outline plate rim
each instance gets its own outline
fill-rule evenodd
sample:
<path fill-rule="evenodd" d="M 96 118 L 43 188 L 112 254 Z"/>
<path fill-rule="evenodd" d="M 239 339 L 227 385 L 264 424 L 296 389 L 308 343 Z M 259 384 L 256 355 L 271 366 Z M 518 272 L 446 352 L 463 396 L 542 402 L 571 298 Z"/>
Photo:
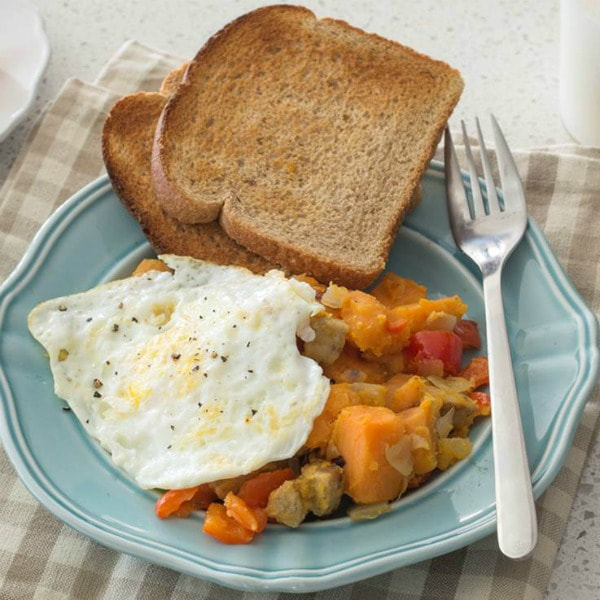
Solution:
<path fill-rule="evenodd" d="M 62 521 L 94 540 L 120 552 L 125 552 L 184 573 L 243 590 L 280 591 L 317 591 L 341 585 L 446 553 L 469 544 L 492 532 L 495 528 L 495 516 L 492 512 L 467 525 L 414 544 L 419 546 L 400 551 L 396 547 L 322 568 L 281 569 L 268 572 L 257 568 L 227 565 L 201 557 L 191 557 L 184 552 L 161 547 L 159 542 L 135 541 L 133 535 L 107 523 L 101 523 L 77 508 L 66 498 L 55 497 L 54 485 L 44 482 L 44 473 L 39 473 L 35 461 L 31 462 L 28 450 L 22 455 L 23 444 L 17 443 L 22 435 L 15 414 L 14 399 L 3 368 L 0 363 L 0 435 L 6 452 L 22 481 L 35 498 Z M 597 379 L 598 367 L 598 322 L 562 269 L 540 229 L 530 217 L 527 233 L 538 262 L 545 266 L 552 282 L 558 287 L 562 299 L 572 307 L 578 324 L 578 343 L 582 349 L 581 333 L 588 342 L 586 370 L 580 365 L 581 378 L 588 375 L 578 389 L 574 390 L 554 419 L 562 419 L 560 431 L 555 428 L 532 476 L 534 480 L 534 493 L 537 497 L 545 490 L 561 468 L 587 399 Z M 82 188 L 61 205 L 44 223 L 33 238 L 20 262 L 0 287 L 0 331 L 3 327 L 5 311 L 42 265 L 60 226 L 67 227 L 64 219 L 71 215 L 75 216 L 110 187 L 108 177 L 103 175 Z M 443 177 L 443 164 L 433 160 L 428 167 L 428 174 Z"/>

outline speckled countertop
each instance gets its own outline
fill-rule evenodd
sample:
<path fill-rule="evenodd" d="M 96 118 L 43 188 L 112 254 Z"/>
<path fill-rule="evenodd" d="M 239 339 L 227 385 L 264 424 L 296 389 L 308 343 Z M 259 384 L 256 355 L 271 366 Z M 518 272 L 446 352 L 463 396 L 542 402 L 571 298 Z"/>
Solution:
<path fill-rule="evenodd" d="M 378 0 L 302 0 L 320 16 L 332 16 L 346 20 L 359 27 L 402 42 L 432 56 L 441 58 L 460 69 L 466 82 L 465 92 L 451 120 L 456 129 L 461 119 L 471 122 L 475 114 L 483 116 L 492 109 L 501 124 L 512 149 L 573 141 L 562 125 L 558 110 L 558 41 L 559 13 L 558 0 L 486 0 L 476 3 L 469 0 L 438 1 Z M 231 19 L 263 3 L 258 0 L 209 1 L 205 0 L 129 0 L 125 3 L 99 0 L 34 0 L 42 14 L 52 50 L 50 61 L 31 114 L 0 146 L 0 182 L 4 179 L 42 107 L 56 95 L 67 77 L 93 81 L 101 68 L 125 40 L 134 38 L 146 44 L 184 57 L 193 55 L 206 38 Z M 596 600 L 600 597 L 600 442 L 596 432 L 547 592 L 549 599 Z"/>

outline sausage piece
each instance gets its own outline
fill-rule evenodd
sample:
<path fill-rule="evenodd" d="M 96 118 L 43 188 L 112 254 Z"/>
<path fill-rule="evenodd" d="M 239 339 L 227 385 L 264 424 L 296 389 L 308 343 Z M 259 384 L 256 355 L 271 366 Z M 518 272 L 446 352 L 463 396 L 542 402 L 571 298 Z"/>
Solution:
<path fill-rule="evenodd" d="M 294 528 L 299 526 L 305 518 L 308 512 L 298 488 L 297 479 L 286 481 L 278 488 L 271 492 L 266 509 L 268 517 L 288 526 Z"/>
<path fill-rule="evenodd" d="M 321 460 L 305 465 L 297 482 L 302 498 L 307 509 L 319 517 L 330 514 L 338 508 L 342 497 L 344 488 L 343 475 L 343 469 L 337 465 L 328 461 Z"/>
<path fill-rule="evenodd" d="M 316 317 L 311 320 L 311 326 L 315 332 L 315 337 L 313 341 L 309 342 L 305 342 L 303 354 L 323 365 L 329 365 L 336 361 L 340 354 L 344 346 L 348 327 L 342 320 L 325 315 Z"/>

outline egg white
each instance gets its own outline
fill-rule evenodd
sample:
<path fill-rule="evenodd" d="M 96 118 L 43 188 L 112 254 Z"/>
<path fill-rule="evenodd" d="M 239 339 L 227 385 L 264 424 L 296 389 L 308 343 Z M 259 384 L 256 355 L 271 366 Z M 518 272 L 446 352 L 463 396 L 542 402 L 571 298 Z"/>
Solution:
<path fill-rule="evenodd" d="M 271 461 L 292 457 L 303 445 L 329 393 L 329 383 L 318 364 L 298 352 L 296 336 L 310 333 L 310 317 L 322 310 L 311 287 L 273 271 L 261 277 L 241 268 L 220 266 L 190 258 L 167 255 L 160 257 L 175 273 L 152 271 L 142 276 L 111 282 L 88 291 L 42 303 L 30 313 L 28 322 L 31 333 L 47 350 L 57 395 L 67 401 L 87 431 L 110 453 L 113 461 L 145 488 L 177 489 L 245 474 Z"/>

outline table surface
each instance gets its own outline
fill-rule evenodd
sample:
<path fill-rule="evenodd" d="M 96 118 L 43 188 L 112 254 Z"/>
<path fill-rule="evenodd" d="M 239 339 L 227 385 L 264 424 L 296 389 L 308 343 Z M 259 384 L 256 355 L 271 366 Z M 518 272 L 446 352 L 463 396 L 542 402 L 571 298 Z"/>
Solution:
<path fill-rule="evenodd" d="M 434 57 L 441 58 L 460 70 L 465 81 L 465 91 L 450 121 L 453 130 L 458 128 L 462 118 L 474 132 L 474 116 L 479 116 L 490 134 L 487 116 L 491 110 L 500 122 L 510 146 L 514 149 L 573 142 L 560 119 L 558 107 L 558 59 L 559 13 L 558 1 L 516 0 L 473 2 L 466 0 L 440 3 L 434 0 L 347 0 L 343 3 L 332 0 L 304 0 L 304 4 L 319 15 L 341 18 L 361 28 L 401 42 Z M 70 76 L 92 82 L 104 64 L 127 39 L 136 39 L 145 44 L 185 57 L 192 56 L 207 38 L 230 20 L 262 4 L 256 0 L 180 0 L 176 3 L 159 0 L 130 0 L 120 3 L 99 2 L 95 0 L 34 0 L 44 20 L 52 54 L 35 102 L 27 118 L 0 146 L 0 183 L 4 180 L 36 118 Z M 600 499 L 600 439 L 596 432 L 547 592 L 547 598 L 555 600 L 569 598 L 596 600 L 600 583 Z"/>

